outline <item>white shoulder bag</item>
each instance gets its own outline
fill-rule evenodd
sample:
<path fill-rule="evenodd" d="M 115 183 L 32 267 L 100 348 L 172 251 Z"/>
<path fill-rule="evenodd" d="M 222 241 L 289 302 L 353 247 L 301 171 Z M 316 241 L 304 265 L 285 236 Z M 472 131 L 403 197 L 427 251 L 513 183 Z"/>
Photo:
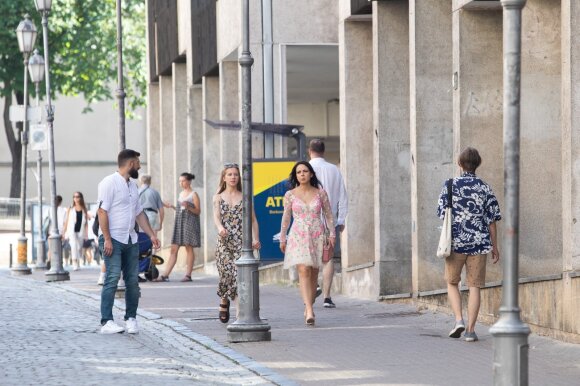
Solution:
<path fill-rule="evenodd" d="M 449 179 L 447 182 L 447 205 L 445 209 L 445 212 L 442 229 L 437 250 L 437 257 L 438 257 L 443 259 L 451 255 L 452 229 L 452 225 L 453 221 L 452 216 L 452 185 L 453 179 Z"/>

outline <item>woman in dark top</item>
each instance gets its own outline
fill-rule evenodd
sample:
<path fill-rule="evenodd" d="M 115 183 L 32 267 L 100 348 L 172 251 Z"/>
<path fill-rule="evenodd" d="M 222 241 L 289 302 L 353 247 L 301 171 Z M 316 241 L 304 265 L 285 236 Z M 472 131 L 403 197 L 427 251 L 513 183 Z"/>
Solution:
<path fill-rule="evenodd" d="M 80 269 L 80 260 L 82 256 L 83 241 L 88 238 L 87 227 L 89 217 L 85 203 L 83 194 L 80 192 L 75 192 L 73 195 L 73 203 L 70 208 L 68 208 L 64 223 L 64 226 L 62 234 L 63 239 L 67 239 L 71 248 L 71 253 L 75 271 Z"/>
<path fill-rule="evenodd" d="M 480 289 L 485 283 L 486 264 L 487 254 L 491 253 L 494 265 L 499 259 L 499 252 L 497 244 L 497 235 L 496 222 L 502 219 L 498 202 L 490 186 L 476 176 L 475 172 L 481 163 L 481 157 L 476 149 L 468 147 L 459 154 L 458 164 L 462 172 L 461 176 L 453 179 L 452 184 L 452 252 L 445 262 L 445 276 L 447 283 L 449 301 L 455 316 L 455 326 L 448 335 L 453 338 L 459 338 L 465 330 L 465 341 L 471 342 L 479 340 L 474 330 L 480 306 Z M 466 283 L 469 288 L 468 315 L 468 324 L 466 328 L 462 315 L 461 297 L 458 286 L 462 269 L 465 264 L 466 270 Z M 447 187 L 445 183 L 439 199 L 437 214 L 442 220 L 447 204 Z"/>

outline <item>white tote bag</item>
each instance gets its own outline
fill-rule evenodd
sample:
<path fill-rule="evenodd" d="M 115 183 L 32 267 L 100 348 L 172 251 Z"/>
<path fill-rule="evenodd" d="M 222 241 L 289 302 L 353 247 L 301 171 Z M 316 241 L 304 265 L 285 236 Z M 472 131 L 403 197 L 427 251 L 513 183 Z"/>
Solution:
<path fill-rule="evenodd" d="M 441 233 L 437 250 L 437 257 L 438 257 L 443 259 L 451 255 L 452 229 L 452 187 L 452 178 L 447 183 L 447 205 L 445 209 L 445 213 Z"/>

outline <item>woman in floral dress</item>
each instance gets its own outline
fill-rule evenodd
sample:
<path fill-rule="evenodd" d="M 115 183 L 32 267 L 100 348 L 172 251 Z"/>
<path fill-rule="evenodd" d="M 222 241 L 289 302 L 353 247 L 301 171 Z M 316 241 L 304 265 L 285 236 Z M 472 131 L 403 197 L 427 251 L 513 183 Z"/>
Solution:
<path fill-rule="evenodd" d="M 213 197 L 213 208 L 214 222 L 218 231 L 218 237 L 216 251 L 216 263 L 219 275 L 219 281 L 217 294 L 221 299 L 220 303 L 219 318 L 222 323 L 228 323 L 230 316 L 230 300 L 237 301 L 237 267 L 234 262 L 240 257 L 243 242 L 242 227 L 242 214 L 243 210 L 242 201 L 242 188 L 239 168 L 237 164 L 225 164 L 220 177 L 220 182 L 217 194 Z M 252 246 L 255 250 L 260 248 L 258 224 L 254 212 L 252 218 Z"/>
<path fill-rule="evenodd" d="M 335 235 L 335 229 L 331 210 L 327 194 L 322 188 L 311 165 L 305 161 L 299 161 L 294 166 L 289 177 L 291 189 L 284 195 L 284 212 L 282 220 L 280 238 L 280 248 L 285 255 L 284 262 L 284 268 L 297 267 L 301 294 L 305 305 L 304 317 L 307 325 L 314 325 L 315 319 L 313 310 L 319 269 L 322 265 L 322 257 L 324 244 L 326 240 L 330 245 L 330 250 L 334 249 Z M 287 238 L 287 232 L 292 217 L 293 223 Z M 327 241 L 325 235 L 327 229 L 330 233 Z"/>

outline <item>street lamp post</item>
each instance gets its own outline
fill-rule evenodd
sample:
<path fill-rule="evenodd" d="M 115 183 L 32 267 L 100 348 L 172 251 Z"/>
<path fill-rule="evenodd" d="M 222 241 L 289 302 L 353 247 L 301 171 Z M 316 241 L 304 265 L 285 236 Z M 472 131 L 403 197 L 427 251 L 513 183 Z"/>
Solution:
<path fill-rule="evenodd" d="M 31 274 L 31 271 L 27 264 L 27 240 L 25 232 L 26 206 L 26 194 L 27 156 L 28 134 L 27 130 L 28 124 L 28 116 L 27 112 L 28 106 L 28 58 L 34 46 L 37 34 L 37 30 L 27 13 L 17 28 L 16 33 L 20 50 L 23 54 L 24 58 L 24 94 L 23 107 L 24 115 L 21 136 L 22 155 L 21 156 L 21 183 L 20 206 L 20 235 L 18 239 L 17 258 L 17 262 L 16 266 L 12 268 L 12 275 L 24 275 Z"/>
<path fill-rule="evenodd" d="M 62 262 L 62 244 L 58 229 L 56 198 L 55 152 L 54 151 L 54 139 L 53 130 L 54 114 L 53 107 L 51 103 L 49 61 L 48 32 L 48 16 L 50 12 L 52 0 L 35 0 L 37 10 L 42 14 L 43 38 L 43 42 L 45 58 L 45 78 L 46 100 L 47 123 L 48 139 L 49 166 L 50 186 L 51 216 L 52 219 L 50 228 L 49 243 L 49 248 L 51 255 L 51 270 L 45 274 L 48 281 L 59 281 L 70 280 L 69 272 L 64 270 Z"/>
<path fill-rule="evenodd" d="M 503 261 L 504 271 L 502 304 L 500 308 L 500 319 L 490 330 L 494 340 L 494 384 L 498 386 L 519 385 L 528 386 L 528 336 L 531 329 L 520 320 L 520 309 L 518 304 L 519 232 L 520 121 L 520 102 L 522 10 L 527 0 L 502 0 L 503 12 L 503 80 L 504 88 L 503 101 L 504 165 L 505 203 L 506 209 L 504 239 L 504 257 Z"/>
<path fill-rule="evenodd" d="M 121 151 L 126 148 L 125 133 L 125 96 L 123 76 L 123 67 L 122 44 L 122 0 L 116 0 L 117 32 L 117 67 L 118 84 L 117 93 L 119 113 L 119 150 Z"/>
<path fill-rule="evenodd" d="M 227 327 L 229 341 L 236 342 L 267 341 L 271 340 L 270 326 L 259 318 L 259 275 L 258 268 L 259 262 L 254 258 L 252 246 L 252 170 L 251 114 L 251 68 L 253 61 L 249 49 L 249 0 L 244 0 L 243 7 L 243 36 L 242 53 L 238 60 L 242 70 L 242 107 L 241 126 L 243 147 L 242 151 L 243 155 L 242 171 L 243 181 L 243 244 L 240 258 L 236 262 L 238 269 L 239 318 Z"/>
<path fill-rule="evenodd" d="M 37 258 L 35 268 L 37 270 L 47 270 L 46 260 L 45 239 L 42 231 L 43 215 L 42 184 L 42 155 L 41 150 L 38 150 L 37 157 L 37 175 L 38 197 L 39 212 L 38 217 L 38 230 L 37 253 Z M 29 68 L 31 80 L 35 84 L 36 106 L 39 107 L 39 84 L 44 80 L 44 60 L 42 56 L 38 54 L 38 50 L 35 49 L 33 54 L 29 61 Z"/>

